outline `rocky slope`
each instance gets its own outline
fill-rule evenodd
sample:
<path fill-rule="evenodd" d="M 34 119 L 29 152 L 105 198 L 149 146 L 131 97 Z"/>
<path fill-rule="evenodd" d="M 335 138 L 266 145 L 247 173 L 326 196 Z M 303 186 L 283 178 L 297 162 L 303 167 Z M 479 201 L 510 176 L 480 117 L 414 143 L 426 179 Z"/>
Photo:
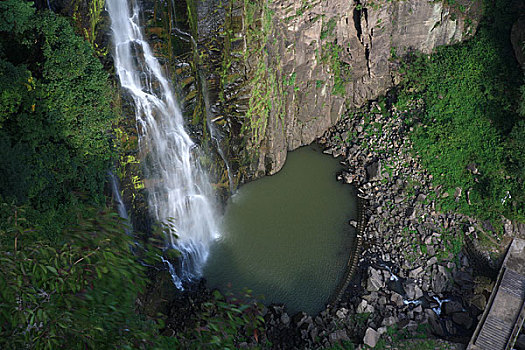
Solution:
<path fill-rule="evenodd" d="M 492 289 L 492 278 L 498 270 L 499 259 L 511 237 L 524 236 L 525 232 L 505 221 L 505 235 L 502 241 L 492 242 L 492 249 L 487 244 L 487 237 L 496 237 L 486 223 L 456 213 L 441 213 L 436 210 L 436 198 L 447 195 L 431 185 L 432 178 L 421 168 L 417 158 L 412 155 L 410 142 L 406 134 L 410 129 L 406 124 L 410 111 L 373 103 L 367 109 L 342 120 L 323 135 L 318 141 L 326 147 L 325 152 L 339 158 L 345 169 L 339 176 L 339 180 L 355 185 L 366 203 L 367 225 L 363 233 L 364 247 L 358 266 L 358 271 L 340 301 L 314 317 L 303 314 L 289 316 L 282 307 L 271 307 L 266 317 L 271 341 L 283 348 L 320 348 L 352 341 L 373 347 L 379 342 L 393 343 L 402 334 L 408 338 L 423 334 L 427 337 L 435 336 L 466 344 L 469 340 Z M 414 100 L 410 109 L 417 110 L 421 106 Z"/>
<path fill-rule="evenodd" d="M 385 327 L 394 326 L 414 332 L 420 325 L 429 323 L 434 335 L 468 339 L 475 323 L 476 317 L 483 309 L 490 290 L 490 280 L 474 276 L 480 272 L 488 276 L 494 274 L 493 261 L 479 256 L 477 249 L 461 250 L 464 235 L 471 242 L 477 232 L 483 231 L 482 224 L 458 214 L 446 214 L 435 211 L 435 197 L 441 195 L 440 188 L 432 188 L 431 177 L 422 170 L 417 159 L 411 156 L 404 111 L 382 109 L 378 104 L 371 104 L 371 111 L 336 126 L 329 135 L 327 152 L 343 157 L 347 169 L 341 176 L 344 181 L 357 185 L 368 204 L 368 224 L 364 234 L 366 245 L 360 262 L 363 287 L 362 294 L 354 303 L 356 313 L 371 312 L 367 333 L 369 339 L 385 331 Z M 475 264 L 481 261 L 488 263 L 483 271 L 474 272 Z M 418 109 L 416 101 L 412 108 Z"/>

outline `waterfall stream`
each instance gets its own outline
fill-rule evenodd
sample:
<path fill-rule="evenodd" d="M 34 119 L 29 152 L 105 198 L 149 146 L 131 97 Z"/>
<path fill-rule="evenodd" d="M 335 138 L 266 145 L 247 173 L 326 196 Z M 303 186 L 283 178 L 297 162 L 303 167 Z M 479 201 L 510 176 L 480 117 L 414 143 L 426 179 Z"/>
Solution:
<path fill-rule="evenodd" d="M 108 171 L 108 175 L 112 190 L 113 199 L 116 205 L 118 213 L 120 217 L 124 222 L 126 227 L 125 231 L 128 235 L 132 233 L 132 226 L 124 203 L 121 196 L 119 183 L 117 178 L 112 171 Z"/>
<path fill-rule="evenodd" d="M 156 221 L 163 222 L 172 219 L 177 234 L 166 237 L 166 246 L 178 249 L 182 254 L 180 266 L 170 270 L 176 286 L 182 289 L 182 282 L 199 277 L 203 266 L 208 256 L 209 247 L 212 241 L 219 237 L 211 188 L 206 174 L 201 167 L 199 162 L 200 150 L 185 131 L 181 110 L 162 68 L 143 35 L 139 21 L 140 9 L 136 0 L 112 0 L 107 0 L 106 7 L 110 15 L 114 49 L 113 53 L 115 69 L 123 89 L 133 100 L 135 109 L 141 158 L 145 171 L 145 185 L 148 192 L 148 203 L 151 214 Z"/>

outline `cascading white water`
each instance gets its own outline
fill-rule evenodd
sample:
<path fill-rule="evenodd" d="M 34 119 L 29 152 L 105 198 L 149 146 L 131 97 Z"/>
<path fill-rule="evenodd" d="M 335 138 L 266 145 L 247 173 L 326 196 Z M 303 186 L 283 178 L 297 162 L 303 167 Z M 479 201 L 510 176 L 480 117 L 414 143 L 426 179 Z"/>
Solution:
<path fill-rule="evenodd" d="M 178 239 L 173 236 L 167 237 L 167 246 L 176 248 L 182 253 L 181 266 L 173 270 L 172 276 L 178 288 L 182 288 L 182 281 L 198 277 L 207 258 L 210 243 L 219 236 L 209 180 L 199 164 L 199 149 L 185 131 L 182 113 L 160 65 L 143 36 L 139 22 L 140 8 L 135 0 L 111 0 L 107 0 L 106 7 L 110 16 L 113 35 L 115 69 L 123 89 L 129 93 L 134 102 L 142 161 L 145 167 L 148 202 L 151 213 L 157 221 L 162 222 L 172 218 Z"/>
<path fill-rule="evenodd" d="M 112 189 L 113 199 L 115 202 L 119 216 L 124 221 L 125 229 L 126 234 L 132 234 L 132 226 L 124 203 L 120 191 L 120 187 L 117 178 L 112 171 L 108 171 L 108 175 L 109 179 Z"/>
<path fill-rule="evenodd" d="M 108 176 L 111 184 L 113 197 L 117 207 L 117 211 L 119 215 L 122 219 L 126 221 L 129 220 L 128 214 L 121 196 L 120 191 L 120 186 L 119 186 L 117 178 L 112 171 L 108 171 Z"/>

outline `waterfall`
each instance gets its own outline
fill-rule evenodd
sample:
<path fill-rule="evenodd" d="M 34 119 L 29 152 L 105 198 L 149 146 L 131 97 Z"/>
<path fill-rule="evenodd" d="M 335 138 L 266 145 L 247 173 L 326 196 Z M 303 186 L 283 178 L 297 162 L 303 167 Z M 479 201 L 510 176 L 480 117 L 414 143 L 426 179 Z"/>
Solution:
<path fill-rule="evenodd" d="M 129 219 L 122 197 L 120 193 L 120 187 L 118 183 L 118 181 L 116 177 L 112 171 L 108 171 L 107 173 L 111 184 L 113 197 L 114 201 L 116 202 L 118 214 L 123 220 L 128 221 Z"/>
<path fill-rule="evenodd" d="M 113 199 L 116 204 L 118 213 L 120 218 L 124 221 L 125 225 L 125 230 L 126 234 L 132 234 L 132 226 L 124 203 L 120 191 L 120 187 L 117 178 L 112 171 L 108 171 L 107 173 L 111 184 Z"/>
<path fill-rule="evenodd" d="M 219 237 L 211 187 L 206 174 L 200 166 L 199 157 L 203 155 L 184 129 L 184 122 L 180 108 L 162 68 L 144 37 L 139 22 L 140 8 L 135 0 L 130 0 L 130 4 L 125 0 L 107 0 L 106 5 L 111 21 L 114 49 L 113 54 L 116 73 L 119 77 L 122 88 L 128 93 L 134 102 L 142 164 L 144 166 L 150 213 L 160 223 L 172 218 L 177 235 L 169 234 L 166 238 L 167 249 L 173 247 L 181 252 L 180 266 L 170 271 L 177 287 L 182 288 L 182 281 L 191 280 L 200 276 L 202 268 L 208 256 L 209 247 L 212 241 Z"/>

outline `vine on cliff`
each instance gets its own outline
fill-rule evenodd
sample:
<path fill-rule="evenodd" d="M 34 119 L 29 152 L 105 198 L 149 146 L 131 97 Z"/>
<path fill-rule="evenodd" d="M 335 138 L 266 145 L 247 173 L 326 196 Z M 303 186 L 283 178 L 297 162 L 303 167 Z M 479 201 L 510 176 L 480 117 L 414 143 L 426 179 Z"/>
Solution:
<path fill-rule="evenodd" d="M 244 17 L 246 34 L 246 48 L 255 48 L 254 52 L 245 51 L 245 61 L 255 58 L 258 62 L 248 83 L 251 88 L 251 95 L 249 99 L 248 107 L 243 124 L 243 131 L 249 133 L 249 141 L 247 147 L 248 151 L 258 149 L 265 136 L 267 126 L 272 114 L 280 116 L 284 113 L 282 100 L 283 92 L 280 80 L 275 76 L 279 73 L 273 69 L 278 66 L 278 57 L 271 57 L 269 51 L 272 44 L 268 41 L 272 35 L 273 27 L 272 23 L 273 11 L 269 7 L 267 0 L 259 0 L 255 2 L 251 0 L 245 0 L 244 5 L 245 16 Z M 260 13 L 260 25 L 257 24 L 258 20 L 256 16 Z"/>

